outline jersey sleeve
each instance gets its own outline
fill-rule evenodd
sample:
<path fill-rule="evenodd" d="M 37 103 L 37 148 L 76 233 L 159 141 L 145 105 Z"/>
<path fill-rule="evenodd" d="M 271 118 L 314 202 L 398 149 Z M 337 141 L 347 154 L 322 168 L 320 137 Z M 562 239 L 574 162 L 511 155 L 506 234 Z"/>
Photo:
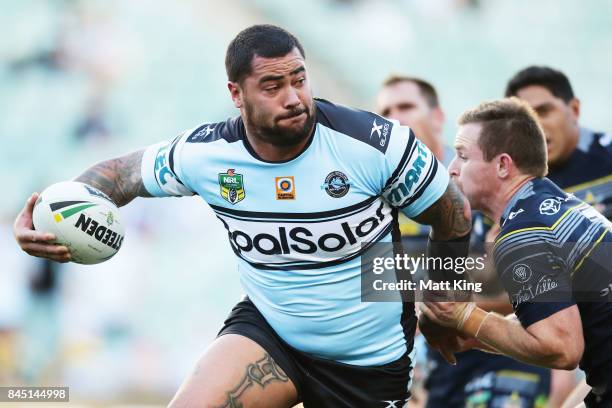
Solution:
<path fill-rule="evenodd" d="M 382 193 L 383 197 L 394 207 L 399 209 L 407 216 L 412 218 L 419 215 L 441 197 L 449 184 L 449 177 L 446 169 L 436 158 L 426 145 L 417 138 L 410 128 L 396 124 L 393 128 L 389 146 L 385 154 L 386 166 L 389 174 Z"/>
<path fill-rule="evenodd" d="M 187 175 L 183 173 L 181 165 L 181 153 L 185 145 L 185 142 L 191 131 L 186 131 L 170 141 L 162 142 L 147 147 L 143 155 L 141 169 L 141 174 L 144 185 L 147 191 L 153 196 L 157 197 L 180 196 L 190 196 L 196 194 L 189 186 Z"/>
<path fill-rule="evenodd" d="M 565 262 L 545 237 L 545 228 L 531 226 L 502 232 L 495 244 L 494 257 L 497 271 L 503 285 L 508 294 L 514 310 L 523 327 L 528 327 L 533 324 L 548 317 L 557 312 L 575 304 L 572 295 L 571 275 Z"/>

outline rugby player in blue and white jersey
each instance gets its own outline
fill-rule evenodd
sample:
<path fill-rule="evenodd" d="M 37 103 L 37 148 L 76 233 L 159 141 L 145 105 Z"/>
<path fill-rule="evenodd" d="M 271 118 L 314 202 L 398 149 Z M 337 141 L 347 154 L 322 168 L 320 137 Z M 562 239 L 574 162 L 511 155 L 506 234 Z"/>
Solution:
<path fill-rule="evenodd" d="M 241 116 L 216 123 L 207 123 L 174 138 L 120 158 L 97 164 L 76 179 L 103 190 L 120 206 L 137 197 L 198 195 L 207 202 L 227 229 L 229 240 L 237 258 L 241 281 L 247 297 L 234 308 L 219 335 L 198 362 L 170 404 L 176 407 L 290 407 L 303 400 L 305 407 L 402 407 L 408 401 L 413 340 L 416 321 L 413 302 L 361 302 L 360 257 L 371 244 L 395 240 L 398 211 L 432 227 L 429 249 L 434 256 L 466 256 L 471 225 L 468 202 L 450 180 L 445 169 L 408 128 L 369 112 L 351 109 L 312 97 L 302 46 L 294 36 L 279 27 L 258 24 L 243 31 L 229 44 L 226 56 L 229 92 Z M 64 262 L 71 258 L 66 248 L 45 244 L 45 233 L 32 230 L 31 215 L 35 194 L 15 221 L 15 236 L 24 251 Z M 453 338 L 445 328 L 438 330 L 440 345 L 452 351 Z"/>
<path fill-rule="evenodd" d="M 593 388 L 584 401 L 588 407 L 612 407 L 612 306 L 610 292 L 612 281 L 610 247 L 612 243 L 612 224 L 592 207 L 570 194 L 566 193 L 545 177 L 547 165 L 545 137 L 533 110 L 517 97 L 483 104 L 464 113 L 459 120 L 460 127 L 455 141 L 456 155 L 448 170 L 468 198 L 472 207 L 499 221 L 501 230 L 495 241 L 494 253 L 496 269 L 512 303 L 515 314 L 513 319 L 482 310 L 470 302 L 425 302 L 421 310 L 431 319 L 440 324 L 456 328 L 473 337 L 473 346 L 500 353 L 531 364 L 560 369 L 572 369 L 579 365 L 587 374 L 587 383 Z"/>

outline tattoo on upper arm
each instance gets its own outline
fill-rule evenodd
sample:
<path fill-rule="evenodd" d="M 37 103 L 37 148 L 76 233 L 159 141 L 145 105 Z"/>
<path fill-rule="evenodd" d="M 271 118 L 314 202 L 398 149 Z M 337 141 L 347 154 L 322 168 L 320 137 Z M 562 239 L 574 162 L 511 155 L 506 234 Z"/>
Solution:
<path fill-rule="evenodd" d="M 118 206 L 122 206 L 130 202 L 136 197 L 148 197 L 152 196 L 146 191 L 141 175 L 141 163 L 144 150 L 140 150 L 118 158 L 105 161 L 97 164 L 88 169 L 74 180 L 88 184 L 106 193 Z"/>
<path fill-rule="evenodd" d="M 242 408 L 243 404 L 239 400 L 243 393 L 252 386 L 259 386 L 264 389 L 267 384 L 276 381 L 287 382 L 289 378 L 282 369 L 272 358 L 267 352 L 264 357 L 248 365 L 247 365 L 245 374 L 236 386 L 231 390 L 226 392 L 226 399 L 225 403 L 217 408 Z"/>
<path fill-rule="evenodd" d="M 469 205 L 466 199 L 454 182 L 451 181 L 448 186 L 444 194 L 430 207 L 421 214 L 415 218 L 415 221 L 432 226 L 432 238 L 438 240 L 447 240 L 462 237 L 469 233 L 471 229 L 471 218 Z"/>

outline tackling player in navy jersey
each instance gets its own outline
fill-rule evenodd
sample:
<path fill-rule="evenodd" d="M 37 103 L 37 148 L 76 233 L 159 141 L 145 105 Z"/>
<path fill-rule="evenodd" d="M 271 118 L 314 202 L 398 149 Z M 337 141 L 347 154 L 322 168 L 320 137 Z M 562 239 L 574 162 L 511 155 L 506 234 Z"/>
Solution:
<path fill-rule="evenodd" d="M 570 193 L 590 204 L 608 218 L 612 220 L 612 135 L 593 131 L 580 126 L 581 102 L 576 96 L 568 77 L 562 72 L 553 68 L 544 66 L 529 66 L 516 73 L 506 84 L 505 96 L 516 96 L 526 101 L 538 114 L 538 118 L 547 139 L 549 171 L 547 177 L 565 191 Z M 553 370 L 550 404 L 560 404 L 576 385 L 581 374 L 557 370 Z M 482 221 L 489 225 L 488 220 L 480 220 L 475 216 L 475 222 Z M 479 234 L 473 234 L 474 239 Z"/>
<path fill-rule="evenodd" d="M 528 407 L 543 407 L 546 403 L 550 388 L 550 370 L 525 364 L 502 355 L 494 355 L 477 350 L 469 350 L 456 355 L 457 364 L 453 365 L 447 363 L 437 350 L 428 348 L 423 341 L 417 351 L 413 388 L 413 401 L 424 393 L 422 385 L 426 386 L 427 396 L 420 398 L 426 402 L 426 408 L 463 408 L 477 402 L 483 407 L 493 406 L 501 400 L 513 396 L 522 400 Z M 442 134 L 444 119 L 437 92 L 433 85 L 423 79 L 405 76 L 391 76 L 384 83 L 377 96 L 377 111 L 387 118 L 398 120 L 402 125 L 410 126 L 418 135 L 427 135 L 422 139 L 443 163 L 448 164 L 454 156 L 454 151 L 444 143 Z M 404 252 L 416 256 L 425 252 L 429 227 L 425 225 L 420 225 L 409 219 L 403 219 L 400 214 L 400 228 Z M 511 307 L 507 299 L 488 299 L 479 305 L 487 310 L 510 312 Z M 476 243 L 471 250 L 482 251 L 482 243 Z M 421 384 L 424 374 L 428 376 L 425 383 Z M 472 239 L 483 236 L 472 234 Z M 479 280 L 481 278 L 473 275 L 472 279 Z M 422 360 L 428 363 L 419 365 Z M 422 353 L 419 359 L 418 353 Z"/>
<path fill-rule="evenodd" d="M 277 26 L 257 25 L 240 32 L 229 45 L 226 56 L 229 93 L 241 116 L 220 122 L 203 124 L 178 136 L 123 157 L 96 164 L 76 179 L 101 189 L 121 206 L 137 197 L 198 195 L 208 203 L 226 228 L 247 297 L 234 308 L 213 344 L 204 353 L 171 402 L 172 407 L 290 407 L 303 400 L 305 407 L 402 407 L 409 398 L 411 356 L 416 319 L 412 302 L 361 302 L 360 257 L 372 243 L 396 241 L 398 211 L 432 227 L 429 249 L 434 256 L 466 256 L 471 225 L 469 205 L 444 168 L 410 129 L 372 113 L 351 109 L 313 98 L 302 47 L 295 37 Z M 24 252 L 60 261 L 71 260 L 67 248 L 46 242 L 53 238 L 32 229 L 31 216 L 36 194 L 32 195 L 15 222 L 14 234 Z M 451 351 L 458 341 L 451 331 L 437 326 L 438 345 Z M 450 240 L 462 249 L 448 252 Z M 430 322 L 423 327 L 437 327 Z"/>
<path fill-rule="evenodd" d="M 427 302 L 422 306 L 423 313 L 440 324 L 461 329 L 466 335 L 473 336 L 472 345 L 491 351 L 498 352 L 528 363 L 558 369 L 572 369 L 579 365 L 587 373 L 587 382 L 593 389 L 584 401 L 588 407 L 607 407 L 612 405 L 612 306 L 609 302 L 612 282 L 609 247 L 612 242 L 612 224 L 592 207 L 572 195 L 566 193 L 545 177 L 547 171 L 545 138 L 533 111 L 526 103 L 514 98 L 484 104 L 463 114 L 455 143 L 457 154 L 448 170 L 467 196 L 472 206 L 500 222 L 501 230 L 495 241 L 494 254 L 497 273 L 509 295 L 515 312 L 513 319 L 492 313 L 487 313 L 470 302 L 459 303 Z"/>

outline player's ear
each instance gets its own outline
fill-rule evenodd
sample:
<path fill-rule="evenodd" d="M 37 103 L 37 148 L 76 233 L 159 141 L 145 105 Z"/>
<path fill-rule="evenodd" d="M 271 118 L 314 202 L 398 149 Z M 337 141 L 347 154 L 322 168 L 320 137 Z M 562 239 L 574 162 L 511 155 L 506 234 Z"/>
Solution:
<path fill-rule="evenodd" d="M 440 127 L 443 125 L 445 118 L 445 114 L 443 110 L 439 107 L 435 107 L 432 111 L 433 117 Z"/>
<path fill-rule="evenodd" d="M 505 178 L 509 176 L 511 171 L 511 168 L 514 164 L 512 158 L 506 153 L 502 153 L 495 159 L 497 163 L 496 170 L 498 177 Z"/>
<path fill-rule="evenodd" d="M 443 124 L 444 126 L 445 115 L 443 111 L 440 107 L 436 107 L 431 110 L 431 117 L 433 120 L 433 130 L 438 133 L 442 134 Z"/>
<path fill-rule="evenodd" d="M 228 89 L 235 107 L 239 109 L 243 106 L 242 95 L 242 91 L 239 84 L 236 82 L 227 81 L 227 85 Z"/>
<path fill-rule="evenodd" d="M 574 121 L 575 122 L 577 122 L 580 114 L 580 100 L 577 98 L 572 98 L 574 99 L 570 100 L 569 105 Z"/>

